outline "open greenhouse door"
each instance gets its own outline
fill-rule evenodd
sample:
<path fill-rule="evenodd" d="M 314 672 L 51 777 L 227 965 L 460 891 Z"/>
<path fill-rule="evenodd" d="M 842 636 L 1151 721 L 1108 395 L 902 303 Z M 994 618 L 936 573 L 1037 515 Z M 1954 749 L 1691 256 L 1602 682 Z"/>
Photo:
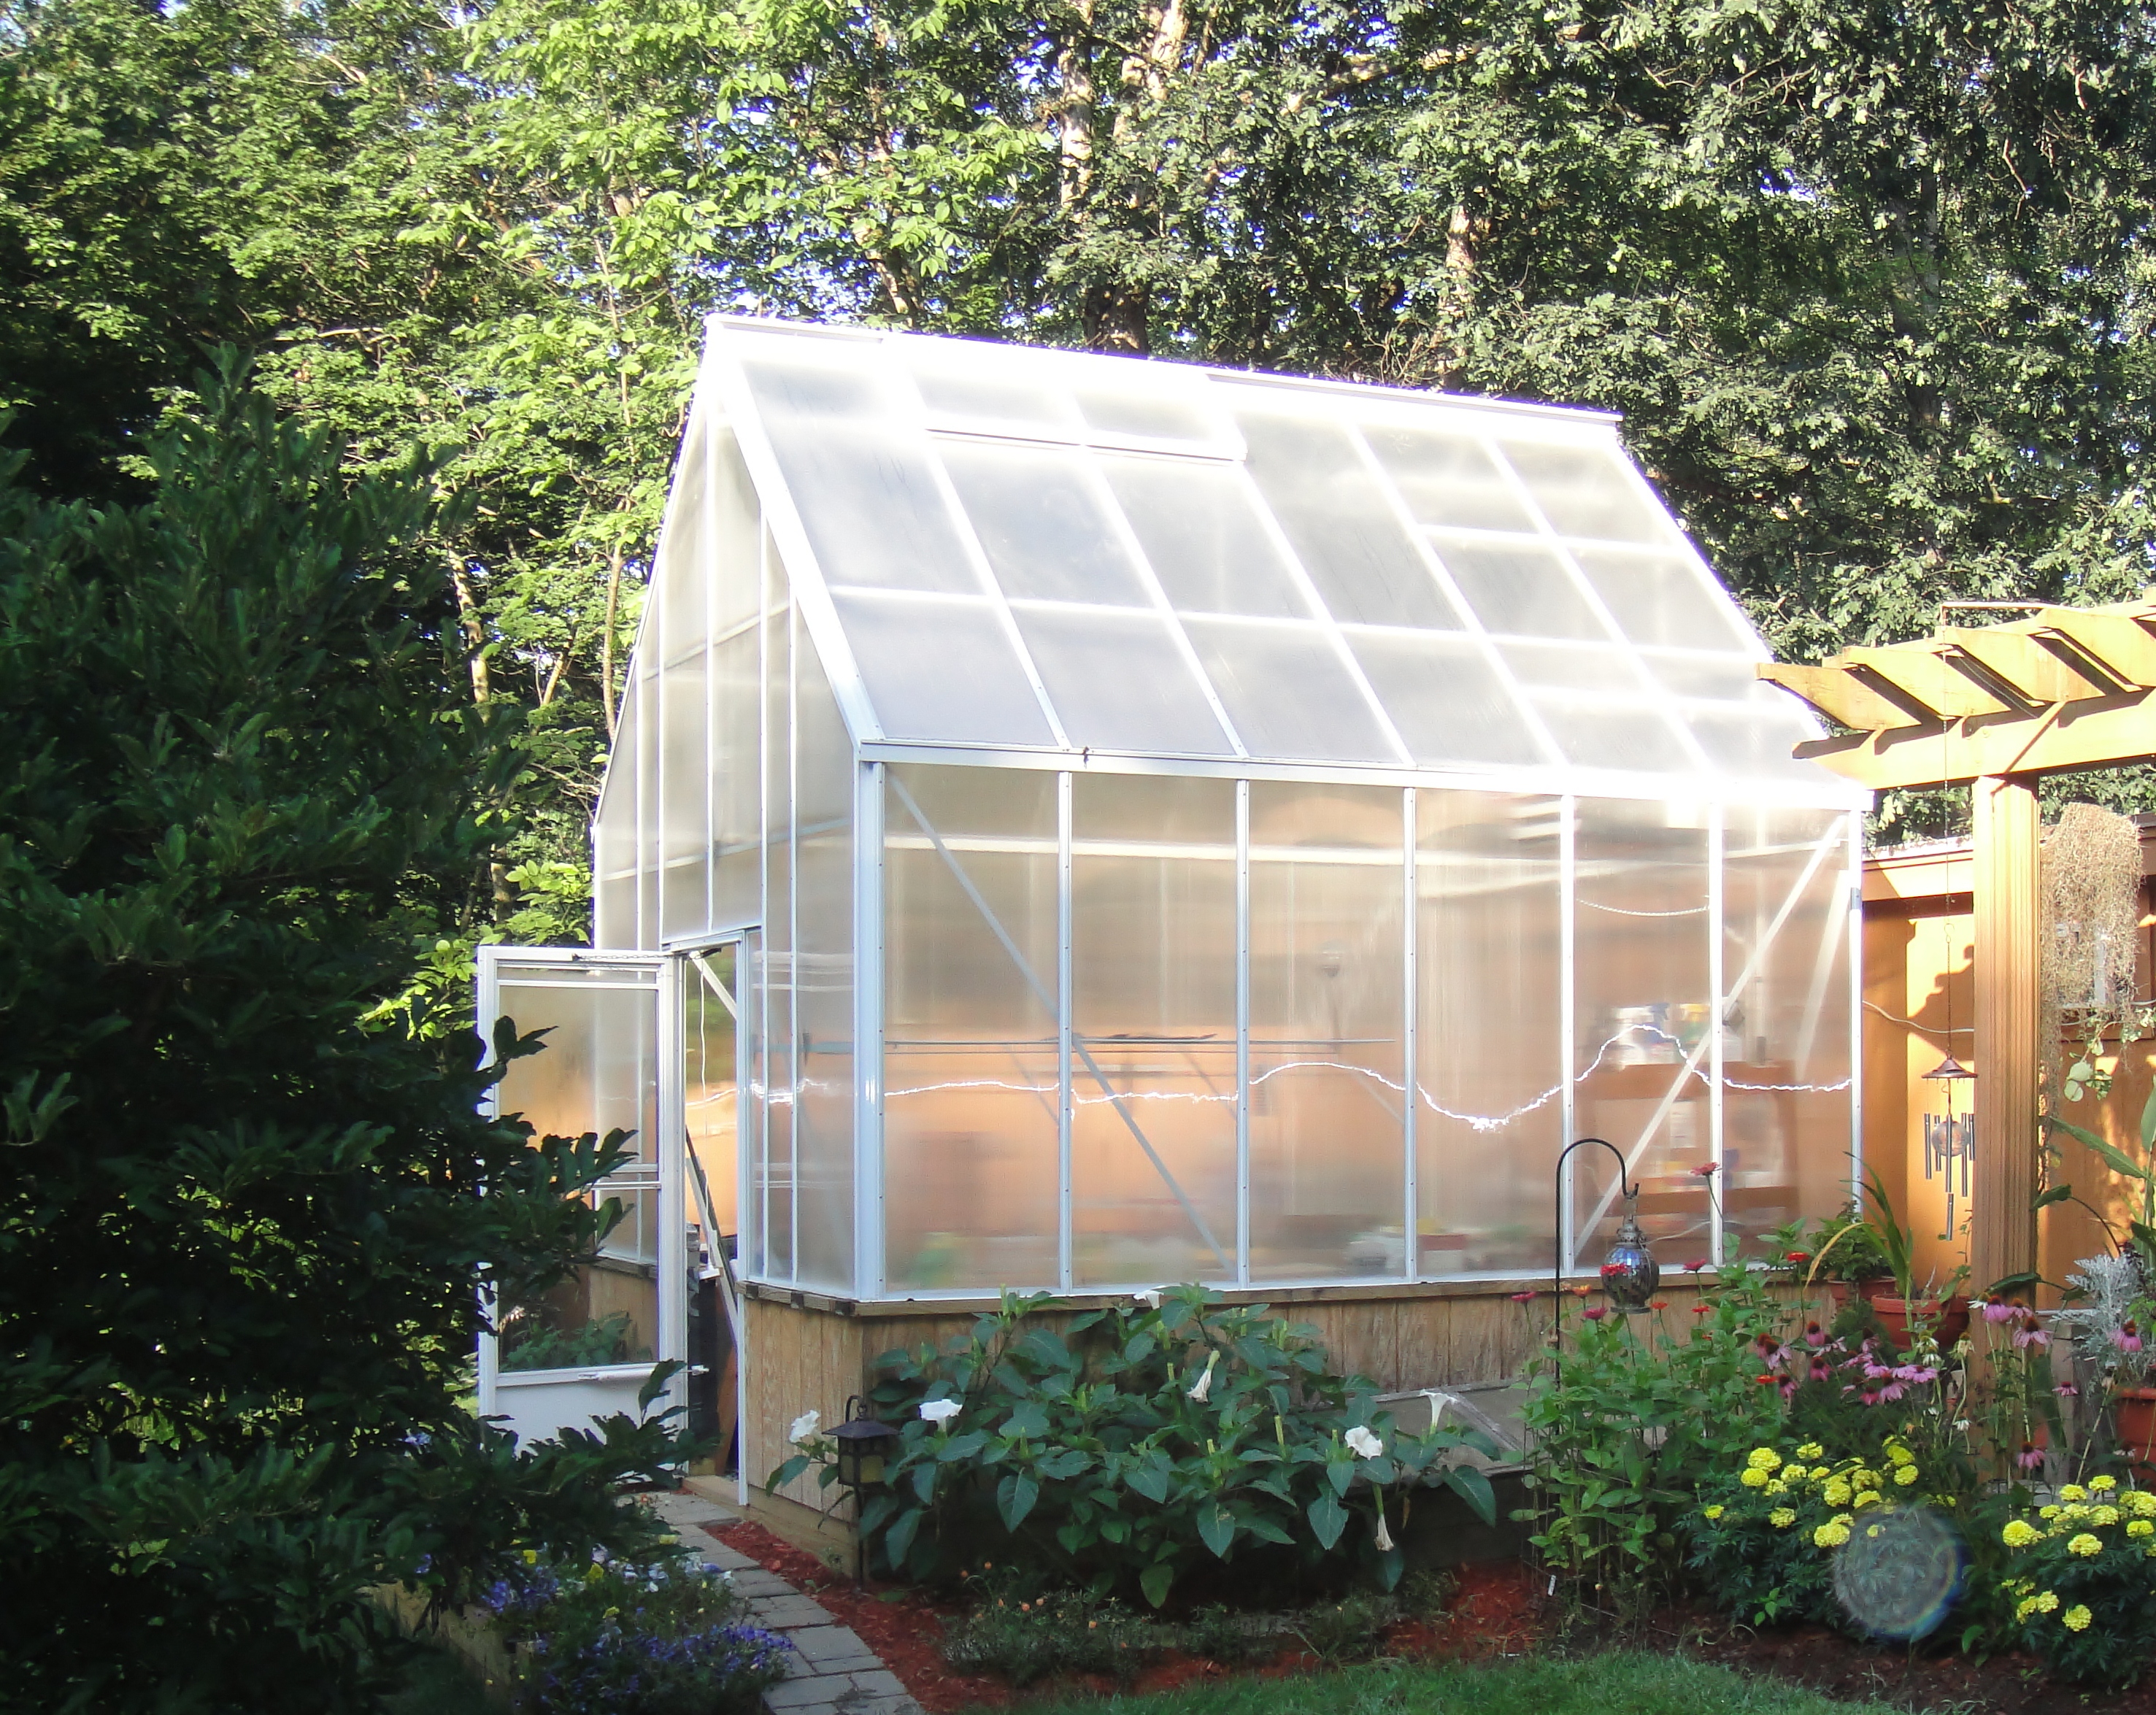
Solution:
<path fill-rule="evenodd" d="M 615 1199 L 624 1214 L 572 1277 L 535 1301 L 497 1306 L 495 1334 L 482 1338 L 479 1358 L 479 1409 L 503 1418 L 521 1440 L 546 1439 L 616 1412 L 635 1413 L 638 1394 L 658 1361 L 688 1358 L 686 1315 L 691 1268 L 680 1130 L 661 1126 L 662 1113 L 680 1111 L 672 1071 L 682 1056 L 667 1051 L 680 1017 L 670 961 L 654 954 L 490 946 L 479 948 L 478 1014 L 488 1035 L 505 1016 L 523 1034 L 547 1030 L 546 1046 L 511 1065 L 489 1098 L 495 1112 L 521 1115 L 540 1135 L 631 1132 L 629 1158 L 586 1194 L 596 1203 Z M 665 1403 L 685 1404 L 679 1377 Z"/>

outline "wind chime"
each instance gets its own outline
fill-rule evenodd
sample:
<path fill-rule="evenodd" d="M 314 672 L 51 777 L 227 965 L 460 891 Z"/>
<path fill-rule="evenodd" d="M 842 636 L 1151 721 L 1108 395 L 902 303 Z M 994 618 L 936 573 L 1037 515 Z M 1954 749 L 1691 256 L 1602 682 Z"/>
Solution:
<path fill-rule="evenodd" d="M 1950 1243 L 1958 1230 L 1958 1211 L 1969 1201 L 1971 1167 L 1975 1145 L 1975 1117 L 1972 1102 L 1969 1111 L 1957 1117 L 1953 1108 L 1956 1086 L 1973 1081 L 1975 1075 L 1951 1054 L 1953 1038 L 1953 961 L 1950 917 L 1943 915 L 1939 921 L 1943 945 L 1941 968 L 1946 994 L 1946 1055 L 1938 1065 L 1921 1076 L 1940 1089 L 1945 1112 L 1922 1114 L 1925 1180 L 1943 1179 L 1946 1199 L 1945 1227 L 1937 1236 Z"/>

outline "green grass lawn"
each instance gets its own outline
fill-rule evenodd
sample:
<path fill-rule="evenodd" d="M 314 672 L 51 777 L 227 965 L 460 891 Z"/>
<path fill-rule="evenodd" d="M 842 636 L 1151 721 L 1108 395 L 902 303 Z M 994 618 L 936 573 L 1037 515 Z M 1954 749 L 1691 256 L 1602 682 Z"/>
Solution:
<path fill-rule="evenodd" d="M 1485 1666 L 1449 1665 L 1428 1667 L 1379 1664 L 1284 1680 L 1228 1679 L 1157 1695 L 1024 1705 L 1024 1715 L 1850 1715 L 1852 1711 L 1891 1715 L 1884 1705 L 1839 1702 L 1800 1689 L 1747 1678 L 1720 1666 L 1665 1656 L 1617 1651 L 1576 1660 L 1531 1659 Z"/>

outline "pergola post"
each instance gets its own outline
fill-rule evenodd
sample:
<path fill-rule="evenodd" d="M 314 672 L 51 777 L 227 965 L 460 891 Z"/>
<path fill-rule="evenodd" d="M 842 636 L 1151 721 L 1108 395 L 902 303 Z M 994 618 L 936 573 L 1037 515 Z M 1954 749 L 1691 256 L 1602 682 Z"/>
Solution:
<path fill-rule="evenodd" d="M 2039 917 L 2039 818 L 2033 781 L 2025 775 L 1979 776 L 1974 783 L 1974 1057 L 1978 1117 L 1970 1251 L 1973 1285 L 1979 1290 L 2005 1276 L 2031 1271 L 2036 1266 L 2036 1225 L 2031 1204 L 2035 1186 L 2038 1145 Z"/>

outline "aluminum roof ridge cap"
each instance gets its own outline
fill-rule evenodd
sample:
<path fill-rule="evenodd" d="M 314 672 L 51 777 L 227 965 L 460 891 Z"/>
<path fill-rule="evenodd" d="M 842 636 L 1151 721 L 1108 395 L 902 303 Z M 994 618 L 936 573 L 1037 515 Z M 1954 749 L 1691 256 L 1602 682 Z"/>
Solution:
<path fill-rule="evenodd" d="M 1622 413 L 1602 407 L 1405 387 L 1257 368 L 1237 369 L 1177 356 L 1098 352 L 1072 347 L 1039 345 L 981 335 L 940 334 L 908 329 L 867 327 L 852 324 L 806 322 L 780 318 L 715 312 L 705 318 L 707 336 L 714 330 L 780 333 L 797 337 L 834 336 L 869 344 L 906 340 L 964 346 L 979 350 L 1001 348 L 1065 359 L 1158 367 L 1232 385 L 1270 386 L 1496 413 L 1544 417 L 1614 426 L 1624 421 Z"/>

